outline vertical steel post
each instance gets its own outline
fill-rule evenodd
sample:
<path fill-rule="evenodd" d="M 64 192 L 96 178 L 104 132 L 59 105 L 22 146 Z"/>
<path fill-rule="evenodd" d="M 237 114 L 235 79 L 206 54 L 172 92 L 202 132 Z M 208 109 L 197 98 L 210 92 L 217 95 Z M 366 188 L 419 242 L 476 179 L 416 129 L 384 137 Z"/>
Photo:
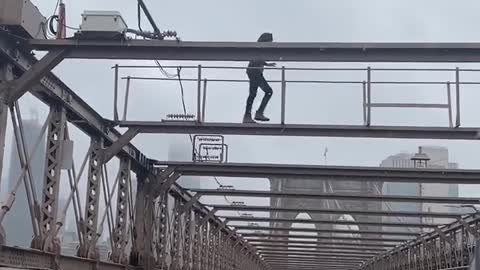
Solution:
<path fill-rule="evenodd" d="M 123 115 L 123 121 L 126 121 L 127 119 L 128 106 L 129 96 L 130 88 L 131 78 L 129 75 L 127 78 L 125 94 L 124 106 Z"/>
<path fill-rule="evenodd" d="M 475 239 L 474 256 L 474 260 L 475 266 L 474 270 L 480 270 L 480 239 Z"/>
<path fill-rule="evenodd" d="M 119 70 L 119 66 L 117 63 L 114 67 L 114 106 L 114 121 L 117 122 L 118 120 L 118 110 L 117 106 L 118 100 L 118 90 L 119 82 L 118 84 Z"/>
<path fill-rule="evenodd" d="M 194 210 L 193 242 L 192 251 L 192 269 L 196 270 L 201 269 L 200 263 L 201 253 L 200 253 L 203 248 L 201 236 L 202 230 L 202 226 L 199 225 L 200 219 L 201 221 L 200 214 L 200 213 Z"/>
<path fill-rule="evenodd" d="M 203 94 L 202 111 L 202 122 L 205 122 L 206 106 L 207 90 L 207 84 L 208 80 L 206 79 L 204 79 L 203 89 Z"/>
<path fill-rule="evenodd" d="M 191 243 L 192 231 L 192 213 L 191 209 L 187 209 L 184 214 L 185 226 L 184 230 L 183 251 L 183 269 L 190 269 L 191 267 L 192 255 L 192 247 Z"/>
<path fill-rule="evenodd" d="M 366 95 L 367 90 L 366 81 L 363 81 L 362 84 L 362 90 L 363 96 L 362 94 L 363 100 L 363 107 L 362 105 L 363 111 L 363 119 L 364 125 L 367 125 L 367 93 Z"/>
<path fill-rule="evenodd" d="M 202 243 L 201 256 L 200 265 L 201 265 L 200 269 L 204 270 L 208 270 L 209 262 L 209 247 L 210 243 L 209 232 L 208 226 L 209 228 L 208 222 L 204 224 L 202 224 Z"/>
<path fill-rule="evenodd" d="M 453 120 L 452 109 L 451 92 L 451 83 L 449 80 L 447 83 L 447 97 L 448 113 L 449 123 L 449 127 L 453 127 Z"/>
<path fill-rule="evenodd" d="M 171 252 L 170 252 L 172 260 L 171 268 L 175 270 L 179 269 L 180 265 L 180 254 L 179 250 L 180 246 L 180 218 L 179 211 L 181 207 L 181 201 L 177 198 L 176 197 L 173 212 L 174 217 L 173 224 L 173 229 L 172 238 L 173 242 L 171 246 Z"/>
<path fill-rule="evenodd" d="M 3 167 L 4 152 L 5 148 L 6 133 L 7 125 L 8 111 L 8 107 L 4 104 L 0 102 L 0 185 L 1 183 Z"/>
<path fill-rule="evenodd" d="M 457 110 L 456 119 L 456 127 L 459 127 L 461 123 L 460 108 L 460 69 L 457 67 L 455 71 L 455 75 L 456 79 L 455 81 L 456 91 L 456 112 Z"/>
<path fill-rule="evenodd" d="M 0 185 L 1 182 L 3 167 L 4 152 L 6 136 L 7 123 L 8 115 L 8 111 L 7 100 L 3 100 L 7 93 L 8 89 L 6 86 L 8 82 L 14 79 L 13 77 L 12 68 L 10 65 L 2 65 L 0 68 Z"/>
<path fill-rule="evenodd" d="M 285 73 L 286 71 L 284 66 L 282 66 L 281 75 L 281 124 L 284 125 L 285 123 L 285 119 L 286 101 L 286 75 Z"/>
<path fill-rule="evenodd" d="M 144 175 L 140 175 L 137 181 L 137 189 L 135 201 L 135 209 L 133 233 L 133 240 L 132 245 L 130 265 L 134 265 L 137 266 L 142 264 L 143 255 L 144 249 L 145 235 L 144 231 L 145 219 L 145 211 L 147 206 L 146 199 L 148 184 L 146 183 L 147 179 Z"/>
<path fill-rule="evenodd" d="M 129 206 L 128 208 L 129 184 L 131 180 L 130 170 L 131 168 L 131 160 L 127 157 L 122 157 L 120 160 L 118 185 L 117 194 L 116 218 L 113 232 L 113 244 L 111 257 L 113 262 L 121 263 L 125 257 L 125 248 L 128 242 L 127 225 Z"/>
<path fill-rule="evenodd" d="M 144 252 L 142 256 L 143 260 L 144 269 L 154 269 L 155 263 L 154 258 L 152 255 L 153 232 L 154 216 L 154 200 L 152 194 L 148 191 L 145 200 L 146 200 L 145 217 L 144 229 L 145 239 L 143 244 L 144 246 Z"/>
<path fill-rule="evenodd" d="M 65 139 L 66 117 L 66 112 L 64 108 L 60 107 L 55 107 L 50 109 L 52 116 L 48 128 L 44 180 L 42 196 L 42 202 L 40 224 L 43 246 L 44 250 L 53 252 L 54 250 L 60 246 L 54 246 L 54 239 L 50 238 L 55 234 L 58 210 L 58 203 L 60 184 L 61 170 L 63 158 L 63 144 Z"/>
<path fill-rule="evenodd" d="M 80 257 L 95 259 L 97 258 L 96 245 L 97 240 L 98 212 L 100 200 L 100 187 L 102 172 L 101 152 L 103 147 L 103 143 L 101 139 L 95 138 L 91 138 L 90 155 L 88 165 L 88 172 L 87 189 L 85 207 L 84 239 L 83 247 L 80 247 L 79 252 Z"/>
<path fill-rule="evenodd" d="M 370 126 L 371 124 L 371 67 L 368 67 L 367 70 L 367 122 L 366 126 Z"/>
<path fill-rule="evenodd" d="M 201 114 L 201 100 L 202 82 L 202 66 L 200 65 L 198 65 L 198 72 L 197 91 L 197 122 L 200 123 L 201 123 L 202 119 Z"/>

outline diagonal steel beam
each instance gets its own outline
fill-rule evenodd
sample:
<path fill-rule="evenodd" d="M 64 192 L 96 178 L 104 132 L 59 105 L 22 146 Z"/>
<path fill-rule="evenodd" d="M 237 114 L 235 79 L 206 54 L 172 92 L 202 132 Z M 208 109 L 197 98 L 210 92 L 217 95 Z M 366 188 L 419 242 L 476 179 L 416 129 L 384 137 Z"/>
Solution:
<path fill-rule="evenodd" d="M 124 134 L 119 137 L 117 141 L 113 142 L 109 147 L 103 150 L 103 157 L 102 161 L 103 163 L 107 163 L 109 161 L 121 151 L 125 146 L 129 144 L 134 137 L 139 134 L 139 130 L 134 128 L 129 128 Z"/>
<path fill-rule="evenodd" d="M 371 167 L 333 166 L 278 164 L 236 163 L 217 163 L 175 162 L 161 162 L 157 161 L 154 165 L 161 166 L 174 166 L 176 172 L 188 176 L 214 176 L 233 177 L 295 179 L 298 180 L 313 179 L 323 180 L 327 179 L 331 181 L 352 181 L 369 182 L 373 181 L 386 182 L 441 183 L 470 184 L 480 184 L 480 170 L 423 169 L 413 168 L 393 168 Z"/>
<path fill-rule="evenodd" d="M 62 61 L 67 53 L 67 50 L 63 49 L 57 49 L 51 51 L 22 75 L 21 77 L 16 80 L 9 83 L 7 92 L 7 96 L 5 99 L 8 103 L 12 103 L 16 101 L 34 86 L 39 83 L 41 79 L 51 72 L 50 71 Z"/>
<path fill-rule="evenodd" d="M 326 199 L 330 200 L 367 201 L 392 202 L 428 203 L 451 204 L 480 204 L 480 198 L 466 198 L 462 197 L 458 198 L 434 196 L 415 196 L 393 195 L 382 195 L 370 194 L 366 195 L 357 193 L 328 193 L 320 192 L 316 193 L 312 192 L 275 192 L 251 190 L 227 190 L 205 189 L 190 189 L 191 192 L 200 193 L 205 196 L 222 196 L 245 197 L 295 198 L 304 199 Z"/>
<path fill-rule="evenodd" d="M 465 213 L 457 212 L 459 213 L 449 212 L 427 212 L 405 211 L 385 211 L 363 210 L 334 209 L 318 208 L 313 209 L 305 208 L 272 207 L 266 206 L 253 206 L 231 205 L 206 205 L 221 211 L 237 211 L 260 212 L 296 212 L 294 213 L 304 212 L 318 214 L 348 214 L 353 215 L 376 216 L 391 216 L 414 217 L 448 218 L 456 219 L 458 217 L 464 215 L 473 214 L 471 213 Z"/>
<path fill-rule="evenodd" d="M 419 236 L 419 233 L 404 231 L 373 231 L 359 230 L 337 229 L 327 229 L 305 228 L 283 227 L 252 226 L 236 226 L 232 226 L 238 231 L 280 231 L 295 232 L 318 233 L 324 233 L 347 234 L 365 234 L 380 235 L 403 236 Z"/>
<path fill-rule="evenodd" d="M 72 49 L 66 57 L 71 58 L 104 59 L 140 59 L 149 60 L 154 59 L 167 60 L 230 61 L 244 61 L 255 60 L 300 62 L 298 61 L 317 62 L 480 62 L 480 43 L 337 43 L 333 42 L 325 43 L 280 43 L 276 42 L 268 43 L 246 42 L 187 42 L 152 40 L 57 40 L 45 40 L 37 39 L 28 41 L 29 45 L 37 50 Z"/>
<path fill-rule="evenodd" d="M 221 218 L 225 218 L 227 221 L 227 223 L 234 221 L 257 222 L 275 222 L 279 223 L 286 222 L 290 223 L 309 224 L 331 224 L 354 225 L 379 226 L 384 227 L 400 227 L 423 228 L 434 228 L 443 225 L 441 224 L 413 223 L 405 222 L 386 222 L 364 221 L 356 221 L 334 220 L 330 220 L 296 219 L 272 218 L 266 217 L 255 217 L 233 216 L 218 216 Z"/>

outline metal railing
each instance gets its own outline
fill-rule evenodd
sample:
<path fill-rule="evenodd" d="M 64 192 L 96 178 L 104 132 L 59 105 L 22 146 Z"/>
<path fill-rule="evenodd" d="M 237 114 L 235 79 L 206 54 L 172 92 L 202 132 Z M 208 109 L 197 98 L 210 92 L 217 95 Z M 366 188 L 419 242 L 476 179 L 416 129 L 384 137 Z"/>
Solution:
<path fill-rule="evenodd" d="M 460 92 L 462 85 L 480 85 L 480 81 L 461 81 L 460 78 L 461 73 L 472 72 L 480 72 L 480 69 L 440 68 L 332 68 L 266 67 L 266 70 L 276 70 L 281 72 L 280 80 L 269 80 L 269 83 L 281 85 L 280 124 L 285 125 L 286 109 L 286 93 L 288 84 L 341 84 L 360 85 L 363 98 L 363 121 L 365 126 L 370 126 L 372 121 L 372 108 L 398 108 L 433 109 L 438 109 L 447 110 L 448 116 L 448 127 L 461 127 L 461 119 Z M 193 117 L 197 123 L 201 123 L 205 122 L 208 87 L 209 83 L 219 83 L 223 82 L 232 83 L 249 83 L 248 79 L 208 79 L 202 75 L 204 70 L 246 70 L 246 67 L 214 66 L 153 66 L 115 65 L 114 104 L 114 120 L 119 122 L 118 104 L 119 80 L 126 80 L 126 85 L 122 120 L 127 121 L 128 106 L 131 84 L 132 80 L 169 81 L 173 81 L 196 82 L 197 86 L 196 103 L 196 116 Z M 445 103 L 411 103 L 377 102 L 372 102 L 372 92 L 376 85 L 421 85 L 442 86 L 447 95 L 447 99 Z M 453 75 L 455 80 L 433 81 L 375 81 L 371 79 L 374 72 L 433 72 L 440 73 L 444 76 Z M 287 71 L 307 71 L 364 72 L 364 80 L 287 80 Z M 149 77 L 133 76 L 129 76 L 119 77 L 119 69 L 158 69 L 166 69 L 197 70 L 198 74 L 196 78 Z M 454 95 L 452 95 L 452 87 L 455 87 Z M 455 106 L 453 106 L 452 98 L 455 98 Z M 453 121 L 454 114 L 455 109 L 455 121 Z"/>

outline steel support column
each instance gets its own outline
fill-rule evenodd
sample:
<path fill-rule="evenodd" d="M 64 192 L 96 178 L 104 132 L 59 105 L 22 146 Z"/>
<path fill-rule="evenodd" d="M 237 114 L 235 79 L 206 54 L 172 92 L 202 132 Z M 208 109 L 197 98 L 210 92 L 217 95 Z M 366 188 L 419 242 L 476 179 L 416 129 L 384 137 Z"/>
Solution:
<path fill-rule="evenodd" d="M 175 202 L 173 210 L 173 225 L 172 240 L 173 242 L 171 246 L 171 253 L 170 251 L 172 262 L 171 269 L 176 270 L 181 270 L 181 254 L 180 250 L 182 241 L 181 232 L 182 228 L 180 212 L 182 208 L 181 201 L 179 198 L 175 198 Z"/>
<path fill-rule="evenodd" d="M 46 251 L 53 252 L 59 252 L 60 248 L 60 242 L 54 239 L 56 234 L 57 226 L 58 203 L 63 156 L 63 145 L 65 140 L 66 124 L 66 113 L 63 107 L 54 107 L 50 109 L 52 116 L 48 128 L 45 165 L 45 171 L 43 188 L 40 224 L 41 234 L 43 236 L 42 243 L 42 247 L 37 247 Z"/>
<path fill-rule="evenodd" d="M 92 138 L 91 140 L 90 153 L 88 165 L 88 170 L 87 189 L 85 207 L 85 221 L 83 225 L 83 244 L 79 249 L 79 256 L 87 258 L 95 259 L 98 257 L 98 253 L 96 249 L 96 245 L 98 238 L 97 232 L 98 220 L 99 215 L 98 211 L 100 200 L 100 186 L 102 174 L 102 166 L 100 153 L 101 153 L 103 146 L 102 139 Z"/>
<path fill-rule="evenodd" d="M 119 173 L 118 176 L 117 202 L 116 209 L 116 219 L 113 231 L 113 245 L 111 257 L 112 261 L 118 263 L 127 263 L 125 249 L 128 241 L 127 224 L 128 216 L 128 212 L 134 210 L 129 208 L 128 203 L 130 199 L 128 194 L 130 194 L 129 189 L 131 178 L 131 162 L 128 157 L 124 157 L 120 159 Z"/>

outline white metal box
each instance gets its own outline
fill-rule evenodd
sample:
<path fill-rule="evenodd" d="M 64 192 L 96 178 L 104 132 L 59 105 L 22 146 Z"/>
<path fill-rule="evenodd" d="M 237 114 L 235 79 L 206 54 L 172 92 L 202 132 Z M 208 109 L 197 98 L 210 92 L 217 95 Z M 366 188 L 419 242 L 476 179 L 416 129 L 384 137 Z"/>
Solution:
<path fill-rule="evenodd" d="M 46 18 L 42 15 L 37 7 L 29 0 L 0 0 L 0 25 L 9 26 L 16 34 L 24 36 L 28 38 L 32 38 L 45 39 L 46 23 Z"/>
<path fill-rule="evenodd" d="M 89 34 L 95 34 L 95 36 L 103 35 L 103 36 L 107 37 L 115 35 L 124 34 L 127 29 L 127 25 L 121 16 L 120 12 L 112 11 L 85 11 L 82 15 L 82 23 L 80 27 L 82 35 Z"/>

